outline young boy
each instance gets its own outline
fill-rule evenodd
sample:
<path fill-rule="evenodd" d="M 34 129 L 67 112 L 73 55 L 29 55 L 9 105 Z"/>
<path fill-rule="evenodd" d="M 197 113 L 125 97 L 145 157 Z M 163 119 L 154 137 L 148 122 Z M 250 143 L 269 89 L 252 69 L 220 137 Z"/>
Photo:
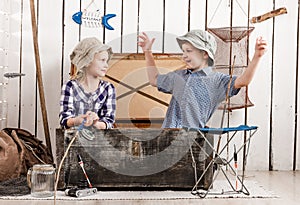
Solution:
<path fill-rule="evenodd" d="M 97 38 L 91 37 L 93 38 L 86 38 L 79 42 L 77 46 L 74 49 L 70 56 L 71 62 L 71 78 L 62 88 L 60 103 L 60 123 L 64 128 L 68 128 L 80 125 L 85 120 L 84 126 L 93 126 L 98 129 L 108 129 L 113 127 L 115 116 L 116 105 L 115 88 L 111 83 L 101 80 L 105 75 L 108 69 L 108 62 L 112 54 L 111 46 L 102 44 Z"/>
<path fill-rule="evenodd" d="M 167 128 L 180 128 L 184 127 L 199 128 L 203 128 L 219 105 L 225 99 L 228 88 L 228 84 L 231 82 L 228 94 L 229 97 L 236 95 L 241 87 L 249 85 L 258 66 L 260 60 L 266 51 L 267 45 L 266 41 L 261 38 L 257 38 L 255 48 L 254 56 L 252 60 L 241 76 L 233 76 L 231 81 L 229 75 L 223 74 L 219 72 L 215 72 L 211 69 L 214 64 L 214 58 L 216 50 L 216 42 L 213 36 L 206 31 L 198 30 L 193 30 L 183 36 L 177 37 L 177 41 L 183 52 L 183 59 L 187 65 L 187 70 L 182 70 L 174 71 L 164 75 L 159 74 L 151 50 L 153 44 L 155 39 L 150 39 L 145 32 L 139 36 L 140 40 L 139 45 L 142 49 L 145 56 L 149 81 L 152 86 L 156 86 L 160 92 L 172 94 L 172 98 L 169 105 L 164 122 L 162 127 Z"/>

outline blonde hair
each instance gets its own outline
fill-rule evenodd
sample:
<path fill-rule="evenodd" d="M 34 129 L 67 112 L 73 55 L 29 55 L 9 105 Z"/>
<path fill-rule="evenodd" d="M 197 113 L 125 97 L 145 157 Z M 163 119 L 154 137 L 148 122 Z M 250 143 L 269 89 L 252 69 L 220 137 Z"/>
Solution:
<path fill-rule="evenodd" d="M 80 81 L 84 79 L 86 76 L 86 74 L 85 67 L 81 69 L 78 70 L 76 66 L 72 63 L 71 62 L 70 75 L 70 80 L 76 80 Z"/>

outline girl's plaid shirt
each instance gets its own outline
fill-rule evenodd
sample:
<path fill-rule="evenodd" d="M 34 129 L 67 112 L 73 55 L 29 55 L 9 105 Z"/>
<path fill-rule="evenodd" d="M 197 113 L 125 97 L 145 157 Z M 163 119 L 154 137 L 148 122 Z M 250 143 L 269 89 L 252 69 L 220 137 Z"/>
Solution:
<path fill-rule="evenodd" d="M 114 86 L 110 83 L 105 81 L 100 81 L 99 86 L 97 90 L 91 93 L 86 93 L 83 88 L 78 82 L 77 80 L 71 80 L 63 85 L 61 94 L 60 103 L 60 112 L 59 116 L 60 120 L 60 124 L 65 128 L 68 128 L 66 124 L 68 119 L 79 115 L 84 114 L 88 111 L 92 111 L 98 113 L 99 120 L 105 122 L 108 129 L 112 128 L 115 120 L 116 106 L 116 95 Z"/>

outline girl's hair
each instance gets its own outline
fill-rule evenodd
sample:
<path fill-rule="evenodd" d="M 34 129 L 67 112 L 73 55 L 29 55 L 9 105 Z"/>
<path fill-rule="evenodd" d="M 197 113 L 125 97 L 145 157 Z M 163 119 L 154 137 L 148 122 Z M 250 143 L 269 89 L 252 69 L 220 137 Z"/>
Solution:
<path fill-rule="evenodd" d="M 89 37 L 91 38 L 86 38 L 80 41 L 76 46 L 70 55 L 71 64 L 70 75 L 70 79 L 83 80 L 86 76 L 86 69 L 94 59 L 96 53 L 101 53 L 99 52 L 107 51 L 109 55 L 109 59 L 110 59 L 112 54 L 112 50 L 110 46 L 105 44 L 104 44 L 96 38 L 94 37 Z"/>
<path fill-rule="evenodd" d="M 76 66 L 72 63 L 71 62 L 70 75 L 70 80 L 76 80 L 80 81 L 85 78 L 86 75 L 85 70 L 87 68 L 83 68 L 78 70 Z"/>
<path fill-rule="evenodd" d="M 76 80 L 80 81 L 84 79 L 86 76 L 86 66 L 80 69 L 78 69 L 72 62 L 71 64 L 70 71 L 69 76 L 70 74 L 70 80 Z M 107 51 L 109 55 L 109 57 L 108 61 L 109 61 L 112 55 L 112 54 Z M 99 53 L 103 52 L 105 51 L 101 51 Z"/>

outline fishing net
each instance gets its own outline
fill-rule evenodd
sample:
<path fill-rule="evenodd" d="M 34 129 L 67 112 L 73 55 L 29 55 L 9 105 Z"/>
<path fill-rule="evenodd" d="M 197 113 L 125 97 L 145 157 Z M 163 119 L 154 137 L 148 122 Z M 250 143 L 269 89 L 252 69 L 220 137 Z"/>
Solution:
<path fill-rule="evenodd" d="M 247 37 L 254 29 L 254 27 L 244 27 L 241 26 L 237 27 L 229 27 L 213 28 L 209 28 L 208 31 L 212 33 L 223 41 L 226 42 L 238 42 L 243 39 Z"/>
<path fill-rule="evenodd" d="M 22 177 L 7 180 L 5 181 L 0 182 L 0 196 L 18 196 L 30 194 L 30 189 L 27 184 L 27 178 L 24 176 L 20 176 Z"/>
<path fill-rule="evenodd" d="M 49 154 L 47 149 L 45 145 L 35 136 L 26 130 L 17 128 L 3 128 L 0 133 L 0 196 L 4 196 L 21 195 L 29 194 L 29 190 L 26 177 L 28 169 L 35 164 L 45 163 L 52 164 L 53 160 L 52 155 Z"/>
<path fill-rule="evenodd" d="M 221 72 L 226 74 L 230 74 L 230 69 L 233 75 L 241 75 L 246 67 L 249 61 L 247 52 L 248 46 L 248 40 L 247 36 L 253 31 L 254 27 L 222 27 L 220 28 L 208 28 L 208 31 L 214 35 L 217 43 L 217 50 L 215 56 L 215 66 L 218 72 Z M 226 110 L 231 110 L 243 108 L 248 107 L 253 105 L 246 93 L 246 88 L 242 88 L 238 94 L 230 98 L 228 105 L 226 105 Z M 219 108 L 224 110 L 224 105 L 226 102 L 224 101 Z"/>

